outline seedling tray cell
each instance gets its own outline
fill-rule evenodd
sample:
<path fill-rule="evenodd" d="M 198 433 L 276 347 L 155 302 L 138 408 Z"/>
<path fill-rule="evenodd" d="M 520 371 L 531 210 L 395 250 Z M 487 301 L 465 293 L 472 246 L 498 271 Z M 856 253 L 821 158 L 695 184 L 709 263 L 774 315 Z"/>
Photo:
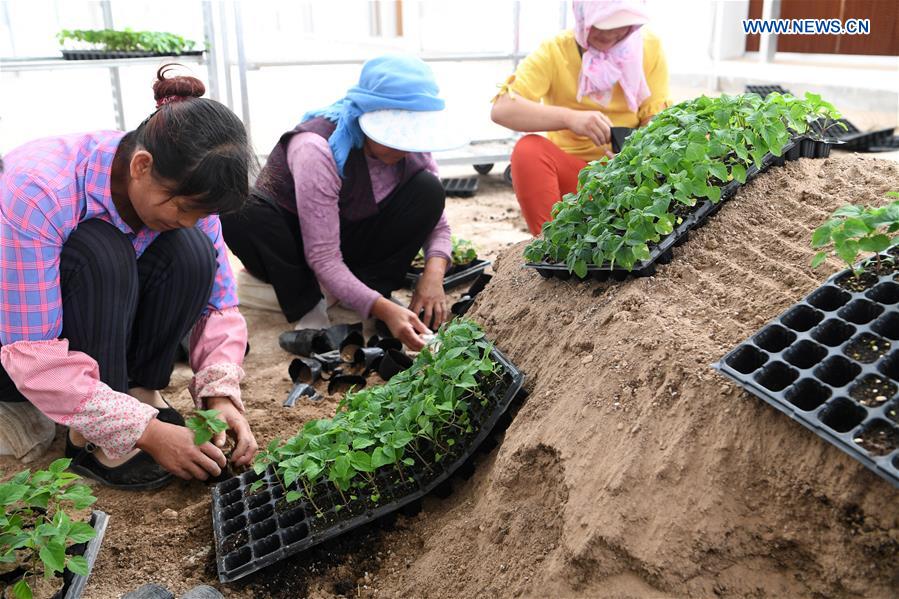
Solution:
<path fill-rule="evenodd" d="M 870 152 L 886 152 L 899 150 L 899 136 L 893 135 L 877 142 L 867 149 Z"/>
<path fill-rule="evenodd" d="M 788 94 L 792 93 L 779 85 L 746 85 L 745 88 L 746 93 L 753 93 L 757 94 L 763 98 L 767 97 L 771 93 Z"/>
<path fill-rule="evenodd" d="M 836 284 L 852 273 L 846 270 L 831 276 L 823 285 L 789 308 L 723 357 L 713 367 L 734 382 L 851 456 L 894 486 L 899 487 L 899 333 L 899 287 L 893 280 L 894 272 L 878 277 L 877 283 L 859 292 L 847 291 Z"/>
<path fill-rule="evenodd" d="M 447 272 L 444 278 L 444 289 L 447 290 L 468 282 L 472 281 L 482 274 L 491 263 L 490 261 L 477 259 L 467 264 L 461 265 L 453 265 Z M 413 267 L 405 274 L 405 282 L 407 287 L 414 289 L 422 272 L 421 268 Z"/>
<path fill-rule="evenodd" d="M 222 583 L 233 581 L 402 508 L 418 500 L 438 487 L 470 460 L 501 420 L 523 385 L 524 376 L 497 348 L 490 355 L 500 367 L 500 376 L 485 391 L 489 398 L 486 406 L 471 401 L 471 419 L 476 431 L 454 460 L 430 463 L 428 469 L 406 467 L 414 481 L 398 480 L 395 471 L 388 469 L 375 475 L 383 500 L 375 507 L 361 498 L 344 503 L 334 486 L 324 481 L 315 487 L 313 497 L 322 513 L 318 515 L 305 498 L 292 503 L 284 501 L 284 489 L 277 480 L 271 468 L 259 476 L 251 471 L 218 484 L 212 491 L 212 513 L 219 578 Z M 266 483 L 254 492 L 250 492 L 251 485 L 261 478 Z M 339 512 L 334 508 L 339 505 L 345 506 Z"/>
<path fill-rule="evenodd" d="M 465 197 L 472 197 L 478 190 L 479 181 L 476 175 L 471 177 L 457 178 L 443 178 L 441 179 L 446 195 L 450 196 Z"/>

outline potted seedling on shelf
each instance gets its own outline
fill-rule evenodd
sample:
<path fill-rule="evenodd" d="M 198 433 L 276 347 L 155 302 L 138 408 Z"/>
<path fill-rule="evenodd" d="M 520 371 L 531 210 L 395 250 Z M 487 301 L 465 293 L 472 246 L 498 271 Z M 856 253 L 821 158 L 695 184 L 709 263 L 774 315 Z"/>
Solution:
<path fill-rule="evenodd" d="M 66 571 L 83 576 L 88 576 L 90 566 L 85 556 L 71 551 L 73 545 L 85 543 L 97 536 L 94 528 L 82 519 L 82 512 L 96 501 L 89 488 L 77 482 L 81 477 L 66 470 L 71 459 L 57 459 L 45 470 L 20 472 L 4 483 L 0 483 L 0 503 L 3 507 L 0 524 L 0 579 L 7 583 L 4 599 L 29 599 L 34 596 L 48 597 L 58 592 L 66 583 L 60 575 Z"/>
<path fill-rule="evenodd" d="M 830 250 L 843 261 L 851 271 L 850 275 L 836 280 L 838 285 L 854 291 L 861 291 L 875 284 L 879 276 L 895 270 L 895 258 L 890 255 L 883 255 L 899 238 L 889 236 L 899 230 L 899 199 L 881 207 L 866 207 L 855 205 L 846 205 L 836 210 L 828 220 L 814 231 L 811 241 L 812 248 L 823 248 L 816 253 L 811 262 L 812 269 L 824 263 Z M 873 257 L 856 265 L 859 253 L 874 253 Z M 890 197 L 899 197 L 892 191 Z"/>

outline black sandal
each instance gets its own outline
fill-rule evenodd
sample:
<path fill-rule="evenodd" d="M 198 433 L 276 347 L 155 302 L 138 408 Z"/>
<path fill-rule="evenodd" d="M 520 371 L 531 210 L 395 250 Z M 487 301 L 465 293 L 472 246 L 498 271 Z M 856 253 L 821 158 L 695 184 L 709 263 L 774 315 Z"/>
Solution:
<path fill-rule="evenodd" d="M 142 451 L 118 467 L 109 467 L 100 463 L 92 454 L 98 448 L 92 443 L 88 443 L 83 447 L 75 446 L 67 433 L 66 440 L 65 456 L 72 459 L 70 470 L 101 483 L 112 488 L 127 490 L 150 490 L 159 488 L 169 483 L 174 476 L 165 470 L 147 453 Z"/>

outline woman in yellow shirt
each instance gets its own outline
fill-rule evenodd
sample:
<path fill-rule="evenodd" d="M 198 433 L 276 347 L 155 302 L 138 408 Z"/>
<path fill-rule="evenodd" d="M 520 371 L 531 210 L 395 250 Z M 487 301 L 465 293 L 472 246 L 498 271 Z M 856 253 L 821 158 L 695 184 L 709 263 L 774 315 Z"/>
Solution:
<path fill-rule="evenodd" d="M 549 221 L 551 208 L 565 194 L 576 191 L 578 172 L 590 161 L 611 155 L 610 128 L 616 126 L 635 128 L 646 124 L 656 114 L 669 105 L 667 66 L 658 37 L 641 27 L 649 20 L 641 0 L 574 0 L 575 28 L 546 41 L 521 63 L 494 100 L 491 117 L 498 124 L 522 132 L 548 132 L 548 136 L 526 135 L 517 142 L 511 157 L 513 187 L 530 231 L 535 235 L 540 233 L 543 223 Z"/>

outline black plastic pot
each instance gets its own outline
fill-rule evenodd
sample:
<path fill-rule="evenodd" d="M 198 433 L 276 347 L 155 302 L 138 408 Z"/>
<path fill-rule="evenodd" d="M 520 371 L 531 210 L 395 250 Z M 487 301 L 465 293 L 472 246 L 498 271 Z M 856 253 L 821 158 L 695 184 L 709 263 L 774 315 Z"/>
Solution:
<path fill-rule="evenodd" d="M 852 272 L 845 270 L 829 278 L 823 285 L 770 322 L 749 339 L 732 350 L 712 366 L 725 376 L 848 454 L 893 485 L 899 487 L 899 361 L 899 314 L 895 311 L 899 298 L 899 288 L 892 273 L 877 277 L 876 285 L 855 293 L 837 285 Z M 897 440 L 891 450 L 876 451 L 879 441 L 869 444 L 868 435 Z"/>
<path fill-rule="evenodd" d="M 387 381 L 400 372 L 411 367 L 413 362 L 412 358 L 401 351 L 391 349 L 386 352 L 379 363 L 377 372 L 382 379 Z"/>
<path fill-rule="evenodd" d="M 402 341 L 394 337 L 386 336 L 375 334 L 369 340 L 367 346 L 370 347 L 377 347 L 382 349 L 385 351 L 392 349 L 400 351 L 403 347 Z"/>
<path fill-rule="evenodd" d="M 486 286 L 492 278 L 492 275 L 483 272 L 475 281 L 466 293 L 456 302 L 451 307 L 451 313 L 457 316 L 463 316 L 473 304 L 476 297 Z"/>
<path fill-rule="evenodd" d="M 444 278 L 444 289 L 448 290 L 462 284 L 470 281 L 478 277 L 491 264 L 490 261 L 478 259 L 464 265 L 454 265 L 449 269 Z M 407 287 L 414 288 L 421 275 L 422 269 L 414 267 L 410 267 L 410 271 L 405 274 L 405 282 Z"/>
<path fill-rule="evenodd" d="M 322 399 L 322 395 L 318 394 L 314 387 L 310 384 L 302 382 L 296 382 L 294 386 L 291 390 L 287 398 L 283 404 L 286 407 L 292 407 L 304 397 L 308 398 L 313 401 L 317 401 Z"/>
<path fill-rule="evenodd" d="M 347 533 L 362 525 L 394 512 L 414 506 L 423 496 L 447 484 L 448 478 L 471 462 L 471 458 L 488 440 L 492 432 L 508 420 L 507 411 L 523 385 L 524 375 L 498 350 L 494 349 L 491 356 L 501 366 L 501 377 L 486 384 L 482 391 L 488 399 L 485 405 L 478 401 L 471 401 L 471 420 L 474 431 L 459 448 L 453 459 L 429 462 L 426 466 L 403 467 L 410 480 L 398 480 L 395 471 L 383 469 L 375 473 L 376 482 L 384 497 L 377 505 L 360 498 L 345 502 L 330 483 L 324 481 L 312 491 L 322 514 L 317 514 L 310 503 L 302 500 L 292 504 L 285 502 L 285 491 L 271 470 L 258 476 L 251 471 L 222 483 L 212 490 L 212 514 L 219 579 L 222 583 L 236 580 L 334 537 Z M 250 486 L 260 478 L 265 483 L 259 491 L 250 492 Z"/>
<path fill-rule="evenodd" d="M 323 330 L 315 329 L 303 329 L 297 330 L 285 331 L 279 335 L 279 346 L 284 350 L 297 355 L 304 356 L 308 356 L 314 353 L 325 353 L 335 348 L 330 343 L 325 335 Z"/>
<path fill-rule="evenodd" d="M 364 366 L 366 372 L 377 369 L 381 361 L 385 354 L 385 350 L 379 347 L 361 347 L 356 350 L 353 360 L 353 364 Z"/>
<path fill-rule="evenodd" d="M 620 152 L 624 145 L 627 137 L 635 130 L 633 128 L 625 127 L 611 127 L 611 141 L 612 151 L 616 154 Z"/>
<path fill-rule="evenodd" d="M 366 343 L 363 334 L 358 331 L 352 331 L 341 341 L 339 346 L 341 358 L 344 362 L 349 363 L 354 362 L 354 357 L 358 349 L 365 347 Z"/>
<path fill-rule="evenodd" d="M 322 363 L 315 359 L 311 358 L 300 357 L 294 359 L 289 366 L 288 370 L 290 378 L 294 382 L 301 382 L 312 385 L 321 377 Z"/>
<path fill-rule="evenodd" d="M 332 376 L 328 385 L 328 394 L 345 393 L 351 389 L 360 390 L 366 386 L 367 382 L 364 376 L 350 374 L 339 374 L 341 375 Z"/>

